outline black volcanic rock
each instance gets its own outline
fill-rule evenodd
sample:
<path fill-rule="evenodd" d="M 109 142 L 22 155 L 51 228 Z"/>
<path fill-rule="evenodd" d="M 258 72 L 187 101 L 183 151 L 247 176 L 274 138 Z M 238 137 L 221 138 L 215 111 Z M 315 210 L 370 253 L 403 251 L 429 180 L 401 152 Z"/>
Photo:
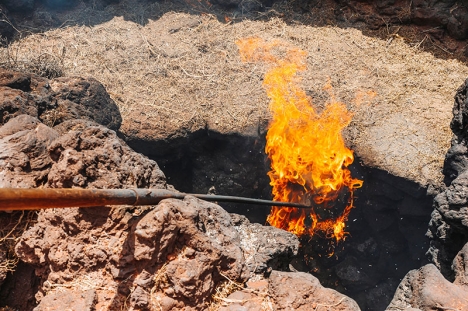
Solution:
<path fill-rule="evenodd" d="M 460 40 L 468 38 L 468 7 L 464 6 L 458 6 L 451 11 L 452 16 L 449 18 L 447 26 L 448 33 L 453 37 Z"/>
<path fill-rule="evenodd" d="M 54 93 L 54 97 L 57 101 L 57 105 L 62 107 L 61 111 L 65 111 L 73 116 L 66 117 L 66 119 L 74 119 L 80 116 L 85 119 L 90 119 L 113 130 L 118 130 L 122 121 L 120 113 L 117 106 L 111 98 L 101 83 L 91 77 L 87 79 L 75 77 L 63 77 L 51 80 L 50 85 Z"/>
<path fill-rule="evenodd" d="M 431 238 L 430 246 L 428 254 L 432 262 L 437 265 L 443 274 L 451 280 L 453 276 L 451 269 L 451 264 L 453 259 L 461 248 L 468 242 L 468 208 L 467 204 L 468 194 L 468 171 L 465 171 L 457 177 L 445 191 L 436 196 L 434 200 L 434 209 L 429 226 L 428 236 Z"/>
<path fill-rule="evenodd" d="M 415 0 L 411 2 L 412 4 L 412 20 L 418 24 L 438 26 L 441 25 L 447 25 L 450 15 L 450 9 L 456 2 L 456 0 L 429 1 L 421 0 Z"/>
<path fill-rule="evenodd" d="M 236 8 L 240 10 L 244 13 L 255 11 L 261 11 L 265 7 L 271 6 L 273 2 L 273 0 L 216 0 L 212 1 L 222 6 L 228 8 Z"/>
<path fill-rule="evenodd" d="M 468 78 L 461 87 L 457 91 L 455 97 L 455 101 L 453 109 L 453 118 L 450 125 L 454 136 L 452 140 L 451 148 L 449 150 L 446 155 L 444 166 L 445 181 L 448 186 L 459 174 L 468 169 L 468 151 L 467 147 L 468 133 Z"/>

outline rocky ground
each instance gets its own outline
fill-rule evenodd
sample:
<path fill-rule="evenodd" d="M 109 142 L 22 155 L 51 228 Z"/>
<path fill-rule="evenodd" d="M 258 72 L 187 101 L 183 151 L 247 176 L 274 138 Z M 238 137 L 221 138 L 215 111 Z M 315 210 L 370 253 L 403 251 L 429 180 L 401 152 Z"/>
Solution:
<path fill-rule="evenodd" d="M 466 130 L 467 84 L 456 90 L 468 75 L 466 62 L 468 27 L 466 4 L 455 1 L 212 1 L 2 1 L 2 34 L 13 41 L 0 50 L 2 66 L 35 72 L 41 76 L 6 70 L 0 71 L 0 187 L 170 188 L 173 181 L 178 190 L 268 197 L 268 186 L 262 178 L 266 166 L 262 148 L 269 115 L 267 99 L 261 84 L 266 64 L 241 63 L 234 40 L 248 36 L 284 40 L 306 51 L 308 69 L 302 76 L 302 84 L 319 111 L 329 98 L 323 86 L 330 77 L 336 97 L 345 102 L 355 117 L 345 135 L 363 164 L 376 170 L 366 177 L 372 184 L 361 197 L 362 215 L 349 224 L 354 236 L 350 249 L 335 252 L 344 259 L 331 269 L 324 258 L 321 266 L 312 266 L 320 281 L 311 274 L 294 271 L 305 265 L 297 260 L 299 240 L 286 232 L 249 222 L 245 217 L 228 213 L 217 205 L 190 198 L 182 201 L 168 200 L 146 209 L 132 207 L 50 210 L 37 213 L 2 213 L 0 224 L 0 306 L 21 310 L 79 309 L 88 310 L 359 310 L 354 300 L 319 284 L 340 281 L 339 291 L 363 290 L 355 296 L 364 310 L 381 310 L 400 279 L 401 265 L 377 277 L 376 271 L 391 264 L 390 259 L 424 266 L 408 273 L 399 284 L 388 310 L 468 310 L 466 272 L 467 243 Z M 428 247 L 417 236 L 430 218 L 428 261 L 422 260 L 420 248 Z M 435 195 L 432 217 L 426 203 Z M 248 217 L 262 223 L 262 212 Z M 303 246 L 298 255 L 310 255 Z M 172 177 L 168 182 L 160 167 Z M 153 158 L 134 152 L 131 147 Z"/>
<path fill-rule="evenodd" d="M 229 214 L 218 205 L 191 198 L 183 200 L 168 199 L 155 206 L 146 208 L 124 207 L 107 207 L 40 210 L 33 224 L 17 238 L 13 252 L 22 261 L 16 272 L 8 277 L 4 265 L 12 255 L 6 244 L 0 244 L 0 264 L 1 305 L 20 310 L 120 310 L 204 310 L 209 309 L 238 310 L 240 304 L 246 304 L 255 310 L 290 310 L 292 303 L 297 310 L 310 310 L 311 305 L 316 307 L 332 305 L 338 310 L 359 310 L 355 301 L 333 290 L 323 288 L 315 277 L 305 273 L 287 272 L 289 263 L 298 250 L 299 242 L 294 235 L 278 229 L 250 223 L 244 216 Z M 73 78 L 60 78 L 53 80 L 3 70 L 0 74 L 4 97 L 0 109 L 4 118 L 0 128 L 1 174 L 0 186 L 25 188 L 44 187 L 126 188 L 131 187 L 170 188 L 156 163 L 133 151 L 108 128 L 98 123 L 104 123 L 101 113 L 113 112 L 114 120 L 119 120 L 115 105 L 98 81 Z M 62 98 L 66 98 L 62 118 L 56 118 L 53 127 L 47 125 L 50 112 L 60 106 Z M 0 218 L 11 218 L 11 214 L 2 213 Z"/>
<path fill-rule="evenodd" d="M 182 201 L 170 199 L 150 208 L 120 207 L 79 208 L 40 211 L 37 218 L 28 218 L 25 229 L 15 240 L 14 253 L 7 243 L 2 244 L 1 255 L 4 264 L 13 256 L 22 261 L 13 275 L 6 269 L 1 270 L 1 303 L 17 310 L 46 310 L 70 307 L 79 310 L 133 309 L 138 310 L 175 310 L 184 308 L 196 310 L 237 310 L 242 307 L 251 310 L 305 310 L 325 308 L 329 310 L 360 310 L 355 301 L 333 290 L 324 288 L 313 275 L 301 272 L 291 272 L 289 264 L 298 251 L 299 242 L 295 236 L 275 228 L 250 223 L 244 216 L 229 214 L 218 205 L 189 198 Z M 5 98 L 1 107 L 5 119 L 0 131 L 2 156 L 1 187 L 67 187 L 110 188 L 137 187 L 170 188 L 156 163 L 133 151 L 109 129 L 95 122 L 103 119 L 96 111 L 112 111 L 118 116 L 115 105 L 97 81 L 74 78 L 47 79 L 3 70 L 1 74 Z M 453 126 L 457 136 L 447 157 L 447 178 L 453 180 L 451 186 L 437 197 L 430 228 L 432 263 L 409 273 L 401 283 L 388 310 L 414 308 L 429 310 L 440 307 L 466 310 L 466 234 L 466 207 L 460 207 L 466 199 L 463 183 L 466 153 L 460 150 L 460 144 L 464 146 L 464 116 L 467 89 L 464 85 L 457 93 Z M 46 126 L 50 112 L 57 108 L 64 93 L 69 94 L 68 105 L 54 127 Z M 2 219 L 10 219 L 23 213 L 17 212 L 12 214 L 2 214 Z M 77 105 L 82 114 L 66 114 L 74 111 Z M 342 273 L 352 273 L 352 263 Z M 8 94 L 16 91 L 16 95 L 8 100 Z M 440 288 L 445 288 L 444 294 L 440 296 Z"/>

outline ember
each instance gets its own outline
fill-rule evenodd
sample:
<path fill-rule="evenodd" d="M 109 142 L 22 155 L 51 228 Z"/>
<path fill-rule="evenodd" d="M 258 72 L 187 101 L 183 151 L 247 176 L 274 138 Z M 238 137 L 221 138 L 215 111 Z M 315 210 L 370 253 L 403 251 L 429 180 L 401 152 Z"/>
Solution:
<path fill-rule="evenodd" d="M 354 190 L 361 187 L 363 182 L 352 177 L 348 167 L 354 160 L 353 152 L 345 146 L 341 132 L 350 122 L 352 115 L 347 110 L 345 104 L 335 101 L 330 81 L 324 86 L 330 95 L 330 100 L 320 114 L 314 109 L 304 90 L 299 87 L 300 78 L 295 74 L 306 69 L 305 61 L 307 53 L 279 40 L 268 43 L 258 38 L 250 38 L 236 41 L 243 61 L 265 61 L 272 65 L 264 79 L 264 86 L 270 99 L 270 109 L 274 117 L 269 126 L 265 151 L 271 160 L 270 181 L 273 191 L 274 200 L 311 204 L 311 209 L 273 207 L 267 221 L 273 226 L 287 230 L 299 236 L 319 233 L 339 241 L 344 240 L 346 236 L 345 228 L 349 213 L 353 207 Z M 344 209 L 336 214 L 332 214 L 340 198 L 346 202 Z"/>

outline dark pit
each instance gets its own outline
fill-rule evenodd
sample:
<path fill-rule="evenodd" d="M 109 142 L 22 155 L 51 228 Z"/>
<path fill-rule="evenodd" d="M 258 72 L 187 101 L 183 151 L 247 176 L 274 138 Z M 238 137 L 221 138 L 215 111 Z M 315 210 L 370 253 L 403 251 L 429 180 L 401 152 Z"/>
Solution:
<path fill-rule="evenodd" d="M 351 168 L 353 176 L 364 180 L 363 187 L 355 192 L 355 207 L 350 214 L 346 229 L 349 233 L 345 241 L 337 244 L 318 236 L 301 238 L 301 246 L 298 256 L 290 265 L 291 270 L 306 271 L 319 278 L 322 285 L 335 289 L 355 299 L 363 310 L 384 310 L 391 300 L 399 283 L 408 271 L 419 268 L 427 262 L 425 254 L 430 240 L 425 236 L 431 215 L 433 197 L 427 194 L 427 189 L 413 182 L 378 169 L 367 167 L 360 162 L 358 155 Z M 237 135 L 223 135 L 208 131 L 200 131 L 189 136 L 168 141 L 149 142 L 145 141 L 127 141 L 131 147 L 157 161 L 169 181 L 176 189 L 189 193 L 208 193 L 266 199 L 271 199 L 271 189 L 268 176 L 269 162 L 264 152 L 265 136 L 248 137 Z M 265 224 L 270 208 L 263 206 L 220 203 L 227 211 L 245 215 L 253 222 Z"/>

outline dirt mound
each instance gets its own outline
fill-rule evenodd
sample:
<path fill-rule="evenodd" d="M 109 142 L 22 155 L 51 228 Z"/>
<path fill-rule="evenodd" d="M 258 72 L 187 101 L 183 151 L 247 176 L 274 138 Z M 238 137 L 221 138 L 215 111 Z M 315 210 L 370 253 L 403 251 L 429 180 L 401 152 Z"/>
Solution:
<path fill-rule="evenodd" d="M 208 15 L 192 15 L 177 13 L 167 13 L 156 19 L 150 20 L 143 26 L 119 17 L 92 27 L 76 26 L 57 29 L 38 35 L 31 35 L 0 51 L 5 59 L 13 50 L 19 64 L 38 61 L 38 55 L 52 55 L 60 61 L 63 71 L 67 75 L 93 76 L 104 84 L 119 107 L 123 120 L 121 131 L 127 140 L 160 141 L 186 136 L 196 131 L 210 130 L 221 133 L 239 133 L 243 135 L 254 136 L 264 132 L 269 119 L 268 100 L 262 87 L 262 77 L 267 68 L 262 64 L 241 63 L 234 40 L 246 37 L 259 36 L 266 40 L 280 39 L 306 51 L 308 70 L 301 75 L 303 87 L 312 98 L 312 102 L 320 110 L 329 98 L 323 87 L 330 77 L 336 98 L 346 103 L 355 116 L 346 134 L 348 142 L 366 164 L 386 170 L 395 175 L 411 179 L 423 185 L 440 182 L 444 155 L 449 146 L 451 135 L 449 127 L 452 101 L 456 86 L 468 76 L 468 67 L 454 60 L 440 60 L 405 43 L 395 36 L 386 41 L 364 36 L 359 30 L 334 27 L 315 27 L 287 24 L 278 19 L 272 19 L 266 22 L 246 21 L 225 24 Z M 164 9 L 150 4 L 146 9 L 156 15 Z M 361 96 L 370 91 L 378 93 L 373 99 Z"/>

